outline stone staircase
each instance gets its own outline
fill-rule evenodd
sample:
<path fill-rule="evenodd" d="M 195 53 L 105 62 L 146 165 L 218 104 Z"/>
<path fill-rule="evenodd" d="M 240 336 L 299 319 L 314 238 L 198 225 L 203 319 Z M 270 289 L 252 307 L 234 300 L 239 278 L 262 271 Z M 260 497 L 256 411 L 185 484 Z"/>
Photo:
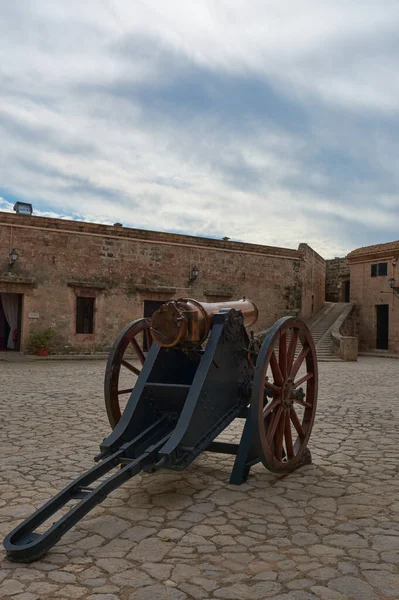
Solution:
<path fill-rule="evenodd" d="M 337 303 L 328 302 L 323 305 L 320 311 L 314 314 L 311 318 L 307 320 L 307 324 L 311 332 L 316 345 L 317 356 L 319 361 L 337 362 L 341 362 L 341 359 L 331 353 L 331 328 L 342 312 L 348 305 L 348 303 L 341 302 Z"/>

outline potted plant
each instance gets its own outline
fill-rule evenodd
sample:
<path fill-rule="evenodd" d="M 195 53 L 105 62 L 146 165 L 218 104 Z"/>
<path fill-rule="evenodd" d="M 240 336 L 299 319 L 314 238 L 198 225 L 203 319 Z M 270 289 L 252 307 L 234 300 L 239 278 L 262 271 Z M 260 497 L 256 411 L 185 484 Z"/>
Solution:
<path fill-rule="evenodd" d="M 48 356 L 50 346 L 54 336 L 54 331 L 49 328 L 39 331 L 34 331 L 30 332 L 28 340 L 28 346 L 32 351 L 36 351 L 38 356 Z"/>

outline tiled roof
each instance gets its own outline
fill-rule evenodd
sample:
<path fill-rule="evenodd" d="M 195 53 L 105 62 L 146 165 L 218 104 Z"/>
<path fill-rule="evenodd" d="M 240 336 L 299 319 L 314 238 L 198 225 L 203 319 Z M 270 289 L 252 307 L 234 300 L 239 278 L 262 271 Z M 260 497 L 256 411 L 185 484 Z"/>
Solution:
<path fill-rule="evenodd" d="M 347 257 L 349 259 L 363 256 L 367 255 L 380 254 L 384 254 L 388 253 L 394 255 L 399 255 L 399 240 L 395 241 L 363 247 L 356 249 L 348 254 Z"/>

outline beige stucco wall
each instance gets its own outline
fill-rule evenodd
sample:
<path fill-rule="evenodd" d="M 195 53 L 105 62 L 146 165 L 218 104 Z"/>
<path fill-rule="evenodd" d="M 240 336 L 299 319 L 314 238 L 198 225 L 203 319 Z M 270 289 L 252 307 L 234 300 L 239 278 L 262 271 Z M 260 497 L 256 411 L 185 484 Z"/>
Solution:
<path fill-rule="evenodd" d="M 356 303 L 359 341 L 359 349 L 365 351 L 375 350 L 376 346 L 377 328 L 376 306 L 382 304 L 389 304 L 389 343 L 388 352 L 399 353 L 399 298 L 395 296 L 388 284 L 388 278 L 394 277 L 399 281 L 399 267 L 392 266 L 392 254 L 364 257 L 356 260 L 350 260 L 350 265 L 351 301 Z M 371 277 L 371 263 L 388 262 L 388 276 Z"/>

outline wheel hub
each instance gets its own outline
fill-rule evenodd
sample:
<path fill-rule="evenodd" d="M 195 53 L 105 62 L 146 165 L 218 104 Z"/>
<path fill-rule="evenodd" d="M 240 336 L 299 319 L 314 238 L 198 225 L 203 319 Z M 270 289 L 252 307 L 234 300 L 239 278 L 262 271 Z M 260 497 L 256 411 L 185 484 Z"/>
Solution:
<path fill-rule="evenodd" d="M 287 378 L 282 387 L 282 393 L 281 398 L 283 407 L 286 409 L 290 409 L 293 405 L 294 400 L 293 387 L 294 383 L 293 379 L 289 378 Z"/>

